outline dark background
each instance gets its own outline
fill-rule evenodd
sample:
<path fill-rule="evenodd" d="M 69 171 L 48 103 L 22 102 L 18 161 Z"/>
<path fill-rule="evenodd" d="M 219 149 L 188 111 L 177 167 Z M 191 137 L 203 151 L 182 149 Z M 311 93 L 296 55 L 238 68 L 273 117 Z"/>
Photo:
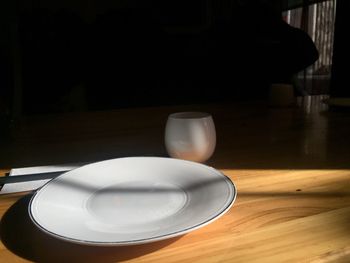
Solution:
<path fill-rule="evenodd" d="M 112 109 L 116 108 L 214 102 L 215 103 L 267 98 L 268 86 L 273 82 L 289 82 L 293 75 L 317 60 L 317 51 L 308 37 L 303 31 L 292 28 L 281 20 L 281 0 L 256 0 L 250 1 L 228 0 L 210 1 L 206 0 L 132 1 L 52 1 L 23 1 L 1 3 L 1 25 L 0 82 L 1 87 L 0 104 L 2 115 L 22 115 Z M 345 13 L 337 15 L 336 29 L 334 58 L 340 60 L 336 63 L 336 80 L 332 81 L 333 93 L 337 94 L 342 78 L 341 59 L 347 51 L 342 39 L 345 29 L 343 25 Z M 338 0 L 338 9 L 349 10 L 346 1 Z"/>
<path fill-rule="evenodd" d="M 349 68 L 348 63 L 350 60 L 350 48 L 349 29 L 348 25 L 349 23 L 349 19 L 350 1 L 342 0 L 338 0 L 337 2 L 336 17 L 334 37 L 334 45 L 332 71 L 331 86 L 330 91 L 330 95 L 334 97 L 350 97 L 349 73 Z"/>

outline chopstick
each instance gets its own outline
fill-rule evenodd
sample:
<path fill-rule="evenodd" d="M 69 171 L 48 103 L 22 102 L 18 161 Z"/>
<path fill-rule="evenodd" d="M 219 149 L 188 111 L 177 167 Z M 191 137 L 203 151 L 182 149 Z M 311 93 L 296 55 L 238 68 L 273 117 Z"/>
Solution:
<path fill-rule="evenodd" d="M 0 177 L 0 185 L 23 182 L 31 181 L 48 179 L 52 179 L 65 172 L 68 172 L 66 171 L 57 171 L 55 172 L 47 172 L 43 173 L 29 174 L 14 176 L 4 176 Z"/>

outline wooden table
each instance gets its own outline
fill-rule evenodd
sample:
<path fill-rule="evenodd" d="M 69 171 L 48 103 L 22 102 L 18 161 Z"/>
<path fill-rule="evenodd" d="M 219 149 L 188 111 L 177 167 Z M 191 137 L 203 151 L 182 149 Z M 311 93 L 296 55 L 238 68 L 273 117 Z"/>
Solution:
<path fill-rule="evenodd" d="M 222 171 L 236 183 L 238 190 L 238 198 L 228 213 L 210 225 L 180 237 L 139 246 L 109 248 L 103 247 L 86 247 L 57 240 L 47 236 L 33 226 L 26 212 L 30 195 L 18 194 L 0 196 L 1 233 L 0 262 L 115 262 L 119 261 L 146 262 L 350 262 L 350 111 L 329 111 L 318 97 L 308 97 L 300 101 L 298 108 L 270 108 L 263 103 L 233 103 L 229 105 L 204 105 L 120 110 L 104 112 L 79 113 L 26 118 L 17 128 L 12 142 L 3 146 L 0 165 L 3 173 L 8 169 L 14 167 L 81 161 L 92 161 L 123 156 L 140 155 L 166 156 L 163 140 L 164 127 L 167 115 L 171 112 L 186 110 L 199 110 L 211 112 L 216 123 L 218 143 L 215 153 L 208 164 Z"/>

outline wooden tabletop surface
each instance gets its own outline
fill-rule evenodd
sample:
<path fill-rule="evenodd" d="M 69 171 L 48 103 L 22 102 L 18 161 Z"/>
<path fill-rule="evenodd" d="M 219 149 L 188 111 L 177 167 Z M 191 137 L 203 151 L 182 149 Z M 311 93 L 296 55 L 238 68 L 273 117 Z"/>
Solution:
<path fill-rule="evenodd" d="M 70 243 L 55 239 L 38 230 L 29 219 L 27 211 L 31 193 L 0 195 L 1 236 L 0 251 L 0 262 L 148 262 L 341 262 L 350 262 L 350 110 L 329 110 L 319 97 L 305 97 L 295 108 L 271 108 L 263 103 L 233 103 L 229 105 L 211 105 L 179 106 L 139 109 L 127 109 L 104 112 L 76 113 L 24 118 L 16 127 L 12 140 L 2 145 L 0 165 L 2 175 L 11 168 L 72 162 L 90 162 L 125 156 L 166 156 L 163 139 L 165 123 L 168 114 L 176 111 L 197 110 L 210 112 L 213 116 L 217 131 L 217 147 L 213 156 L 207 163 L 228 175 L 237 185 L 238 197 L 232 208 L 223 216 L 209 225 L 177 238 L 141 245 L 125 247 L 89 247 Z"/>

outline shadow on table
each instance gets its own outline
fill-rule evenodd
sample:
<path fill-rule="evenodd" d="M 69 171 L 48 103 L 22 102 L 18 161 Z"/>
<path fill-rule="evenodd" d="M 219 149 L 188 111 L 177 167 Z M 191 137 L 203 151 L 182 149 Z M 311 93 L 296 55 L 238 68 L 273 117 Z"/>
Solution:
<path fill-rule="evenodd" d="M 116 262 L 138 257 L 160 249 L 178 240 L 180 237 L 173 238 L 161 241 L 140 245 L 111 247 L 87 246 L 67 242 L 53 237 L 40 230 L 31 220 L 28 213 L 28 208 L 32 193 L 20 199 L 6 212 L 1 221 L 0 230 L 1 240 L 6 247 L 15 254 L 26 259 L 37 262 Z"/>

